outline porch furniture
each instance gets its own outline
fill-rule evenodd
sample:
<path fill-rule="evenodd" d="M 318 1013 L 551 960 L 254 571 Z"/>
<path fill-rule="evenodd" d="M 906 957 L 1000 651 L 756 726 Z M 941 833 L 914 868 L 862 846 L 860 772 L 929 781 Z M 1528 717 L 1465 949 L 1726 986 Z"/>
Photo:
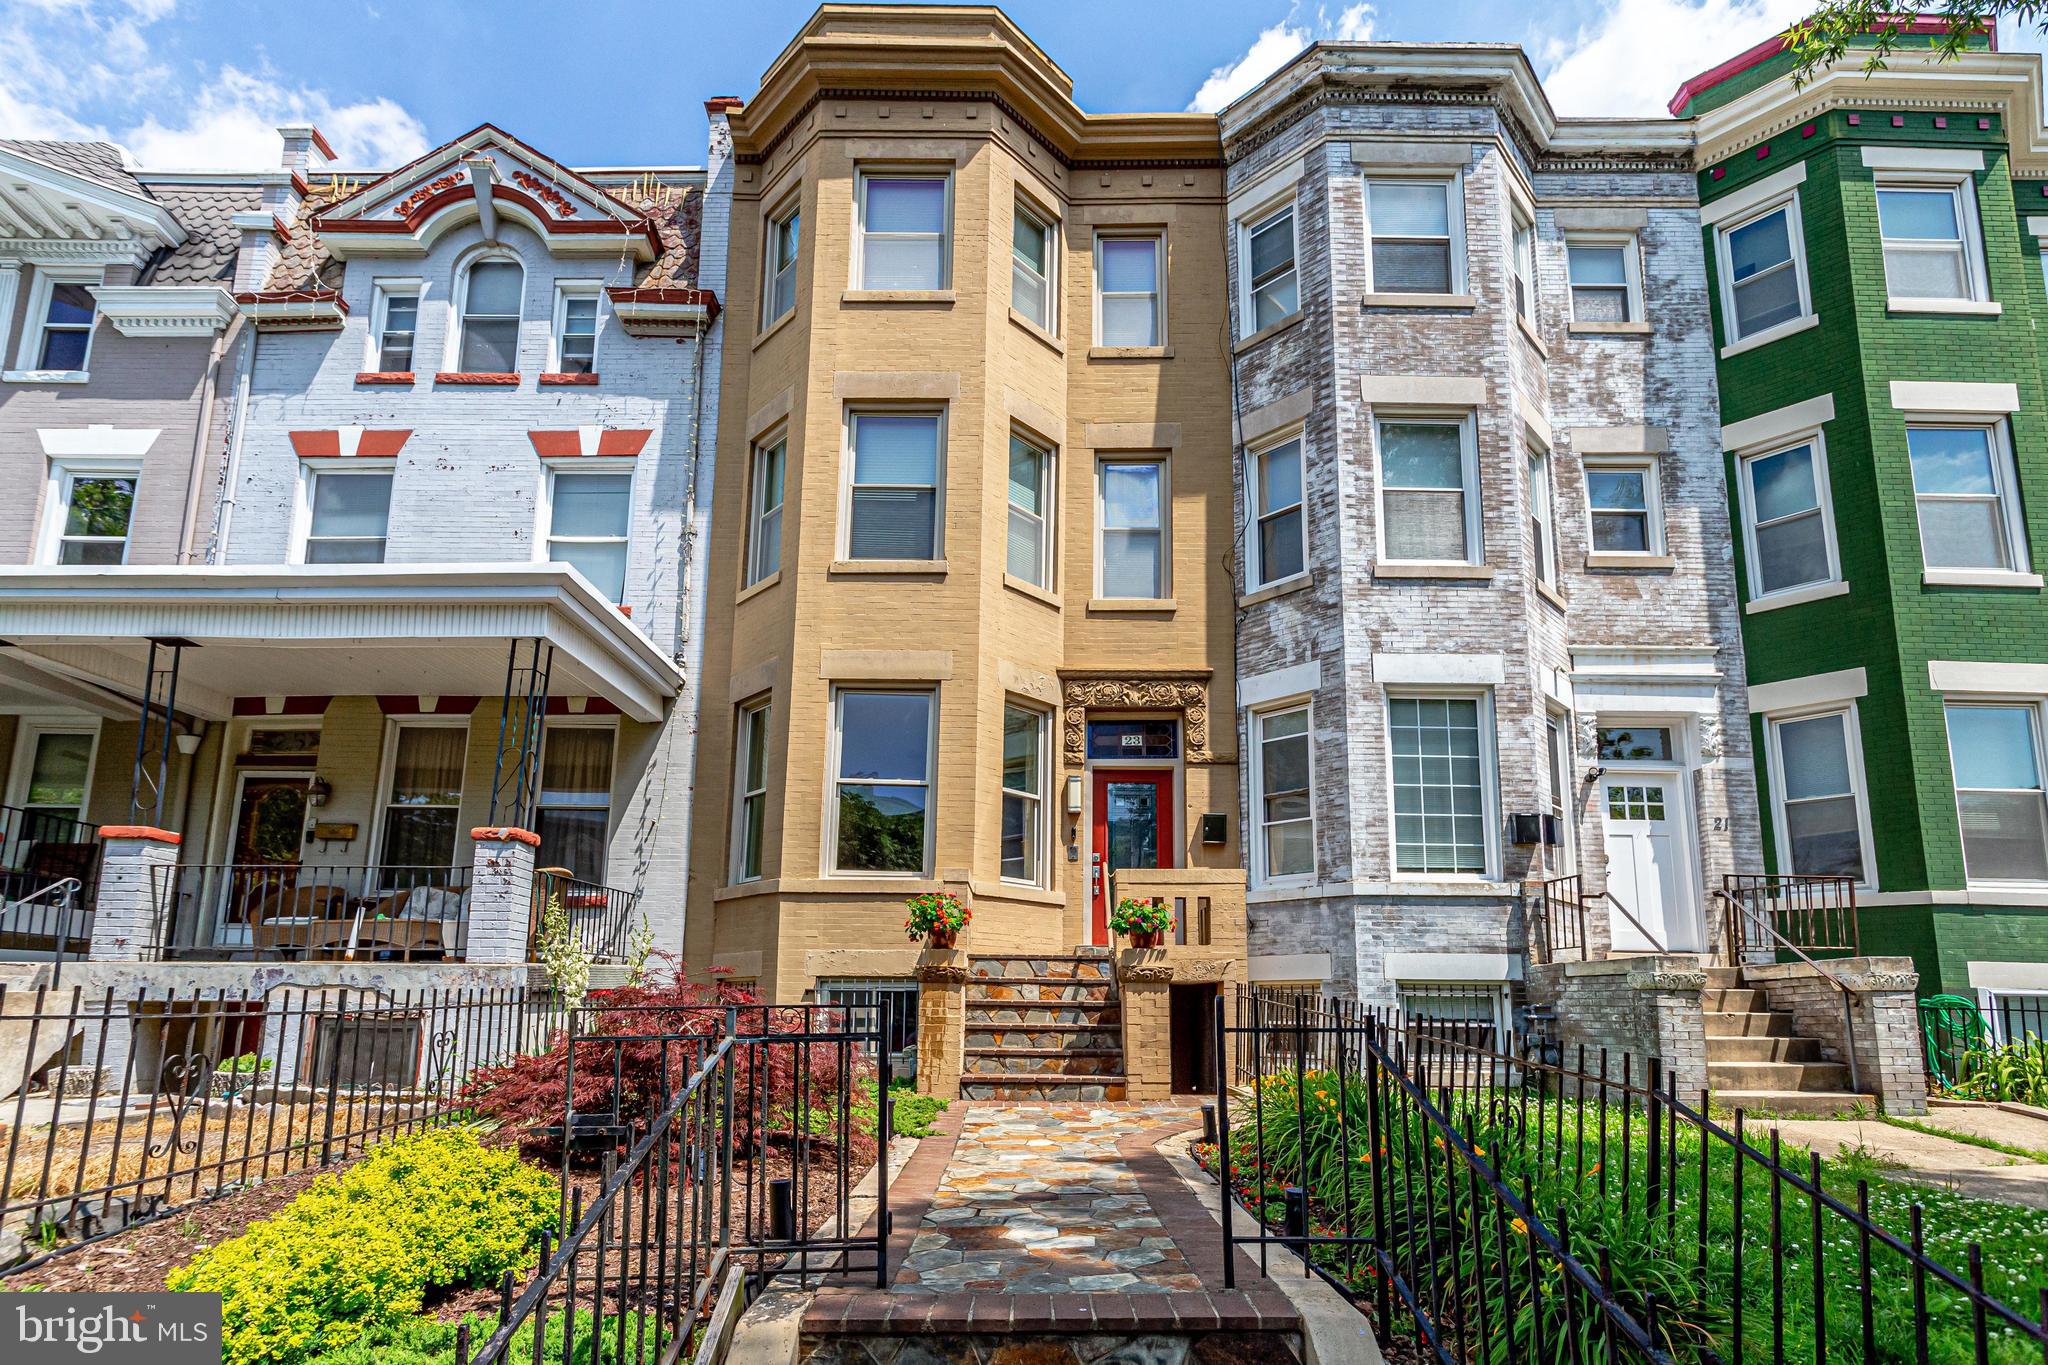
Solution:
<path fill-rule="evenodd" d="M 444 950 L 439 921 L 380 919 L 358 913 L 348 916 L 265 921 L 252 928 L 252 943 L 259 952 L 303 952 L 310 954 L 346 956 L 362 953 L 392 953 L 407 957 L 440 956 Z"/>

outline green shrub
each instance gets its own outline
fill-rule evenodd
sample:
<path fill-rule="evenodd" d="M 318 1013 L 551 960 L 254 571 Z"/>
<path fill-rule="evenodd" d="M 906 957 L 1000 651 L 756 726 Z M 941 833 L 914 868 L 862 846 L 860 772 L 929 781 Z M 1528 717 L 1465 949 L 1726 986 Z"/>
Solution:
<path fill-rule="evenodd" d="M 386 1142 L 342 1175 L 321 1177 L 283 1210 L 171 1273 L 165 1285 L 174 1292 L 217 1292 L 223 1295 L 223 1344 L 227 1365 L 292 1365 L 419 1312 L 429 1287 L 489 1286 L 507 1270 L 523 1271 L 535 1260 L 535 1235 L 556 1222 L 560 1191 L 551 1175 L 524 1165 L 512 1151 L 484 1148 L 470 1131 L 443 1129 Z"/>
<path fill-rule="evenodd" d="M 458 1323 L 415 1317 L 380 1325 L 347 1344 L 308 1359 L 307 1365 L 454 1365 Z M 612 1365 L 641 1359 L 642 1333 L 650 1357 L 657 1329 L 654 1317 L 629 1312 L 625 1316 L 625 1355 L 617 1353 L 617 1315 L 606 1315 L 602 1341 L 592 1345 L 593 1315 L 587 1308 L 575 1311 L 574 1355 L 562 1357 L 563 1317 L 559 1311 L 550 1312 L 546 1327 L 542 1357 L 553 1365 Z M 504 1359 L 515 1362 L 533 1359 L 533 1325 L 530 1319 L 514 1332 Z M 496 1314 L 469 1314 L 472 1357 L 497 1328 Z"/>
<path fill-rule="evenodd" d="M 890 1090 L 892 1106 L 892 1135 L 899 1137 L 918 1138 L 932 1135 L 931 1122 L 949 1106 L 945 1098 L 917 1093 L 913 1082 L 905 1080 L 892 1083 Z M 859 1083 L 860 1097 L 854 1102 L 853 1111 L 856 1121 L 871 1131 L 877 1126 L 878 1082 L 870 1078 Z"/>

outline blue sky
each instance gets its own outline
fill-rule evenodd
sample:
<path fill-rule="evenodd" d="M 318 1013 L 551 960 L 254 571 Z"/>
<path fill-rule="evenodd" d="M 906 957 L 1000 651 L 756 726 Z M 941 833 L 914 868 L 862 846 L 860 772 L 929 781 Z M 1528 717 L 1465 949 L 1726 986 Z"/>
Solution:
<path fill-rule="evenodd" d="M 705 96 L 747 93 L 814 7 L 806 0 L 541 3 L 513 0 L 486 5 L 414 0 L 0 0 L 0 137 L 104 137 L 121 143 L 138 164 L 160 168 L 274 165 L 276 123 L 311 117 L 350 166 L 390 165 L 488 119 L 570 164 L 701 164 Z M 1759 41 L 1811 6 L 1812 0 L 1560 0 L 1540 8 L 1498 0 L 1372 0 L 1009 0 L 1006 10 L 1071 74 L 1082 106 L 1099 112 L 1213 107 L 1244 90 L 1314 38 L 1515 41 L 1528 49 L 1562 113 L 1655 114 L 1681 78 Z"/>

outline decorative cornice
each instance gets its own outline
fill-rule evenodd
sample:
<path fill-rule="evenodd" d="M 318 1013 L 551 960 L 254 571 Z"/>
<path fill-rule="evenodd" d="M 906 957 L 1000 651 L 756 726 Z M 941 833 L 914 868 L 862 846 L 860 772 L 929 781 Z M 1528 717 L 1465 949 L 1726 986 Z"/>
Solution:
<path fill-rule="evenodd" d="M 123 336 L 199 337 L 212 335 L 225 327 L 238 309 L 234 298 L 224 289 L 211 285 L 163 286 L 98 286 L 88 286 L 98 305 L 98 310 Z"/>
<path fill-rule="evenodd" d="M 341 327 L 350 309 L 337 290 L 315 289 L 311 290 L 279 290 L 242 292 L 233 296 L 235 301 L 260 329 L 327 330 Z"/>
<path fill-rule="evenodd" d="M 713 291 L 691 288 L 649 288 L 613 287 L 605 290 L 614 314 L 627 334 L 636 337 L 668 337 L 698 334 L 719 314 L 720 305 Z"/>
<path fill-rule="evenodd" d="M 75 264 L 86 263 L 145 265 L 153 250 L 138 238 L 68 239 L 11 237 L 0 239 L 0 257 L 23 260 L 29 263 Z"/>

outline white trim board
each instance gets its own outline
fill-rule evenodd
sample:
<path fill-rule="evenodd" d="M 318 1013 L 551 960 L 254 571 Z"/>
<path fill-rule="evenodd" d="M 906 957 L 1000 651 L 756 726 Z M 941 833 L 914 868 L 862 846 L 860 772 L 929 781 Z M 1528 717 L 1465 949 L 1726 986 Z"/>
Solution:
<path fill-rule="evenodd" d="M 1835 410 L 1832 392 L 1722 426 L 1721 433 L 1723 450 L 1740 452 L 1770 444 L 1813 430 L 1834 419 Z"/>
<path fill-rule="evenodd" d="M 1928 666 L 1931 689 L 1940 693 L 1968 693 L 2048 695 L 2048 664 L 1930 660 Z"/>
<path fill-rule="evenodd" d="M 1860 667 L 1749 686 L 1749 709 L 1756 713 L 1785 711 L 1860 698 L 1868 694 L 1866 669 Z"/>
<path fill-rule="evenodd" d="M 1807 164 L 1801 161 L 1701 207 L 1699 215 L 1702 227 L 1710 227 L 1727 220 L 1738 217 L 1802 185 L 1807 177 Z"/>
<path fill-rule="evenodd" d="M 1321 689 L 1320 661 L 1312 660 L 1305 663 L 1239 678 L 1237 701 L 1240 707 L 1252 707 L 1284 698 L 1312 694 Z"/>
<path fill-rule="evenodd" d="M 1504 658 L 1498 654 L 1447 654 L 1375 654 L 1371 660 L 1372 677 L 1381 685 L 1502 685 L 1504 681 Z"/>
<path fill-rule="evenodd" d="M 1861 149 L 1862 164 L 1869 169 L 1904 171 L 1981 172 L 1983 168 L 1983 155 L 1980 149 L 1888 146 L 1866 146 Z"/>
<path fill-rule="evenodd" d="M 2021 410 L 2015 383 L 1984 383 L 1892 380 L 1890 384 L 1891 402 L 1895 409 L 1911 412 L 2007 414 Z"/>
<path fill-rule="evenodd" d="M 1384 961 L 1385 977 L 1398 982 L 1500 982 L 1520 979 L 1515 958 L 1506 954 L 1477 953 L 1388 953 Z"/>
<path fill-rule="evenodd" d="M 1332 956 L 1327 953 L 1304 953 L 1300 954 L 1254 955 L 1247 960 L 1248 977 L 1253 982 L 1292 982 L 1305 981 L 1328 982 L 1332 971 Z"/>
<path fill-rule="evenodd" d="M 2048 990 L 2048 963 L 2005 961 L 1971 961 L 1966 964 L 1969 982 L 1974 988 L 1993 991 L 2022 990 L 2029 991 Z"/>

